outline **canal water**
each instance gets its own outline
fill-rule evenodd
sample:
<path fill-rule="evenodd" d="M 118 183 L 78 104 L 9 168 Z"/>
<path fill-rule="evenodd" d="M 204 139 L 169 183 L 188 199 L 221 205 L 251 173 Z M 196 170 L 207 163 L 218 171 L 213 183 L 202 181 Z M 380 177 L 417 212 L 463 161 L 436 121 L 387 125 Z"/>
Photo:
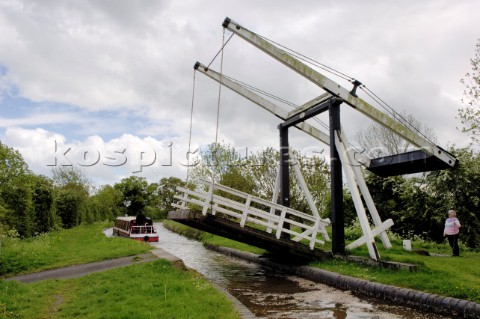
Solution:
<path fill-rule="evenodd" d="M 166 229 L 160 224 L 156 224 L 159 234 L 159 242 L 151 245 L 160 248 L 182 259 L 186 266 L 199 272 L 212 282 L 223 288 L 236 298 L 259 318 L 306 319 L 313 318 L 317 319 L 328 318 L 347 319 L 360 318 L 382 318 L 435 319 L 444 317 L 416 311 L 409 308 L 401 307 L 390 304 L 384 304 L 374 299 L 359 298 L 346 291 L 339 290 L 328 286 L 270 269 L 262 266 L 205 249 L 200 242 L 188 239 Z"/>

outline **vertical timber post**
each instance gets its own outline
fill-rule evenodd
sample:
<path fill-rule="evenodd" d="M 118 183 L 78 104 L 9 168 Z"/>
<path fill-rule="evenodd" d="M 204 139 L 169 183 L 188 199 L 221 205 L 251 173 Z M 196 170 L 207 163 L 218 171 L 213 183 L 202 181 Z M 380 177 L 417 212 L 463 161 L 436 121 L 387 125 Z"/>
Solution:
<path fill-rule="evenodd" d="M 344 222 L 343 199 L 343 189 L 342 166 L 335 143 L 335 134 L 341 129 L 340 118 L 340 105 L 342 102 L 336 99 L 332 99 L 330 103 L 329 112 L 330 140 L 330 158 L 331 180 L 331 209 L 332 231 L 332 252 L 335 254 L 345 254 Z"/>
<path fill-rule="evenodd" d="M 280 133 L 280 166 L 279 164 L 280 172 L 280 189 L 281 205 L 286 207 L 290 207 L 290 196 L 289 165 L 289 146 L 288 131 L 288 127 L 285 127 L 280 124 L 278 128 Z M 281 238 L 288 239 L 290 238 L 290 234 L 282 232 Z M 290 224 L 284 224 L 283 228 L 289 229 Z M 286 216 L 288 217 L 288 213 Z"/>

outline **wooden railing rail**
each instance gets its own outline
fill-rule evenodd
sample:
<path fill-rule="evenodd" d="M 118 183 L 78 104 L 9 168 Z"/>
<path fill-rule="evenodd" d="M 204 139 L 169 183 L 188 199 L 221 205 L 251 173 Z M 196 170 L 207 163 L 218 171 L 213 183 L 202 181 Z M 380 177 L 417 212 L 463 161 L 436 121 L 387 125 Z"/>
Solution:
<path fill-rule="evenodd" d="M 194 191 L 183 187 L 177 187 L 177 193 L 174 197 L 180 201 L 171 206 L 181 209 L 185 209 L 192 205 L 201 210 L 203 215 L 210 214 L 215 215 L 218 213 L 232 218 L 237 221 L 242 228 L 248 223 L 251 225 L 260 225 L 259 229 L 269 232 L 274 231 L 277 239 L 280 239 L 282 232 L 294 236 L 290 239 L 297 242 L 303 239 L 308 241 L 310 249 L 314 249 L 316 244 L 323 244 L 327 241 L 331 241 L 325 228 L 330 224 L 330 219 L 324 219 L 307 214 L 231 188 L 202 179 L 197 181 L 197 187 Z M 317 239 L 318 234 L 322 235 L 324 240 Z"/>

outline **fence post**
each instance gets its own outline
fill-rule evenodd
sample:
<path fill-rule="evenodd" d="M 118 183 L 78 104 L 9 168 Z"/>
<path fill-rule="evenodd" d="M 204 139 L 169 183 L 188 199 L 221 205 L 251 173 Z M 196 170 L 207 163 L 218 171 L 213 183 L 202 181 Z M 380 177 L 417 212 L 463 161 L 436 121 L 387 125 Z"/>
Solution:
<path fill-rule="evenodd" d="M 240 227 L 244 228 L 248 215 L 249 207 L 251 202 L 252 196 L 250 195 L 248 195 L 243 209 L 242 216 L 240 224 Z"/>
<path fill-rule="evenodd" d="M 319 226 L 320 224 L 320 219 L 321 218 L 317 217 L 313 226 L 313 227 L 310 244 L 310 249 L 313 250 L 315 246 L 316 240 L 317 235 Z"/>
<path fill-rule="evenodd" d="M 209 190 L 206 195 L 205 200 L 202 211 L 202 215 L 206 216 L 209 207 L 211 204 L 212 199 L 213 201 L 213 190 L 214 186 L 213 179 L 211 183 L 210 182 L 210 186 Z"/>
<path fill-rule="evenodd" d="M 278 239 L 280 239 L 281 234 L 283 229 L 283 226 L 286 214 L 286 209 L 283 209 L 281 213 L 279 222 L 277 226 L 276 237 Z"/>

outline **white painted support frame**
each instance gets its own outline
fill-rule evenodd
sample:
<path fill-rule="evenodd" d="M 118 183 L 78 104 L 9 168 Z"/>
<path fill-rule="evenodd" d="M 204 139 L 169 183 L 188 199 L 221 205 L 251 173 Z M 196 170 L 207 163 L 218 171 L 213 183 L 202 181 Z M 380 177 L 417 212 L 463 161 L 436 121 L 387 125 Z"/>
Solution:
<path fill-rule="evenodd" d="M 294 156 L 294 155 L 290 150 L 289 153 L 290 162 L 294 169 L 295 175 L 298 181 L 299 185 L 303 192 L 308 203 L 313 216 L 320 218 L 317 207 L 316 207 L 315 203 L 302 174 L 298 163 Z M 292 239 L 295 241 L 299 241 L 301 237 L 296 237 Z M 329 239 L 330 241 L 328 234 L 326 233 L 325 232 L 324 237 Z M 326 221 L 327 219 L 330 223 L 330 219 L 327 218 Z"/>
<path fill-rule="evenodd" d="M 354 175 L 355 181 L 362 195 L 374 224 L 376 228 L 372 232 L 374 233 L 374 237 L 378 235 L 380 236 L 384 248 L 388 249 L 393 248 L 386 232 L 394 223 L 390 218 L 383 223 L 363 177 L 362 171 L 355 158 L 355 151 L 350 147 L 346 149 L 346 156 L 348 160 L 348 164 L 341 164 L 350 166 Z M 351 243 L 345 248 L 352 249 L 365 243 L 364 236 Z M 350 145 L 344 132 L 340 130 L 340 139 L 344 145 Z"/>
<path fill-rule="evenodd" d="M 370 258 L 375 260 L 379 260 L 380 258 L 370 226 L 368 220 L 365 210 L 361 201 L 360 193 L 356 184 L 353 171 L 348 158 L 347 154 L 346 149 L 338 135 L 340 134 L 337 130 L 335 133 L 335 145 L 337 149 L 340 159 L 342 163 L 342 167 L 348 184 L 355 207 L 362 231 L 364 235 L 363 236 L 369 252 Z"/>
<path fill-rule="evenodd" d="M 383 245 L 387 248 L 391 248 L 391 244 L 385 231 L 393 225 L 393 221 L 390 219 L 382 223 L 377 211 L 373 204 L 370 194 L 354 160 L 350 151 L 344 146 L 349 144 L 345 136 L 342 132 L 337 130 L 335 133 L 335 145 L 342 163 L 342 167 L 346 178 L 357 213 L 361 228 L 362 228 L 363 236 L 345 248 L 350 249 L 357 247 L 362 244 L 366 244 L 370 257 L 375 260 L 379 260 L 380 256 L 374 238 L 377 235 L 381 235 Z M 376 228 L 372 231 L 367 215 L 360 196 L 360 190 L 361 190 L 375 224 Z"/>
<path fill-rule="evenodd" d="M 280 163 L 279 166 L 277 168 L 277 173 L 275 181 L 274 189 L 271 202 L 274 203 L 278 203 L 278 199 L 280 191 Z M 267 232 L 269 233 L 273 232 L 272 231 L 273 222 L 271 221 L 270 220 L 267 228 Z M 272 207 L 270 209 L 270 214 L 274 214 L 275 213 L 275 209 L 276 208 Z"/>

